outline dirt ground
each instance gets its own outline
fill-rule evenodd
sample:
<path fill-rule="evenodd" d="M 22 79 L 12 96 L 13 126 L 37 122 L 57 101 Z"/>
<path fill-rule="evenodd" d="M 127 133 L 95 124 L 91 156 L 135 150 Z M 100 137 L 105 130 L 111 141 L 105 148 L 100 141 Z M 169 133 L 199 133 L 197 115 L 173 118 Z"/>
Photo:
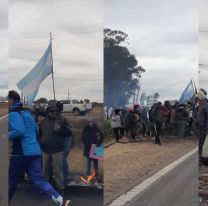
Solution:
<path fill-rule="evenodd" d="M 199 192 L 200 202 L 200 206 L 208 206 L 208 166 L 205 166 L 203 165 L 199 167 Z"/>
<path fill-rule="evenodd" d="M 104 194 L 105 204 L 106 204 L 138 184 L 145 179 L 153 174 L 164 166 L 180 157 L 182 155 L 186 153 L 196 146 L 198 142 L 196 138 L 190 139 L 180 139 L 172 138 L 162 140 L 162 146 L 154 145 L 152 139 L 146 138 L 147 139 L 132 143 L 126 143 L 128 144 L 118 143 L 113 145 L 109 147 L 105 150 L 105 169 L 104 180 L 105 178 Z"/>
<path fill-rule="evenodd" d="M 0 104 L 0 117 L 4 115 L 8 112 L 8 105 L 6 104 Z"/>

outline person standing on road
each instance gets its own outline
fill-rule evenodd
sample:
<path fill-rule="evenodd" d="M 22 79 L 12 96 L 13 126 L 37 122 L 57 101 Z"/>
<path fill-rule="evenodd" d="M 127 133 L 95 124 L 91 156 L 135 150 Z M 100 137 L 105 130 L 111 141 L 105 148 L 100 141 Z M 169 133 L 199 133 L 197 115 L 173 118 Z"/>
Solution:
<path fill-rule="evenodd" d="M 9 204 L 16 190 L 18 183 L 18 177 L 22 172 L 26 172 L 30 183 L 39 189 L 43 191 L 52 198 L 57 205 L 62 206 L 69 206 L 71 200 L 64 200 L 62 196 L 49 184 L 42 174 L 41 167 L 41 152 L 40 147 L 37 140 L 37 136 L 38 130 L 35 121 L 30 112 L 24 110 L 22 105 L 20 101 L 20 95 L 15 91 L 9 91 L 8 97 L 9 109 L 9 128 L 8 135 L 9 139 L 12 144 L 12 149 L 9 166 Z"/>
<path fill-rule="evenodd" d="M 193 106 L 191 102 L 188 102 L 186 106 L 186 111 L 188 115 L 188 121 L 187 132 L 187 136 L 191 136 L 192 135 L 192 131 L 193 117 Z"/>
<path fill-rule="evenodd" d="M 89 176 L 91 175 L 91 164 L 93 160 L 93 162 L 95 173 L 97 179 L 99 175 L 98 172 L 98 160 L 96 159 L 91 159 L 90 156 L 90 152 L 92 145 L 93 144 L 94 144 L 99 147 L 102 143 L 103 139 L 103 135 L 99 128 L 97 126 L 94 119 L 90 117 L 87 121 L 87 123 L 83 130 L 82 135 L 82 141 L 84 145 L 84 155 L 86 158 L 87 167 L 86 171 L 86 175 Z"/>
<path fill-rule="evenodd" d="M 70 177 L 69 172 L 68 157 L 70 152 L 72 148 L 74 143 L 73 139 L 73 135 L 71 129 L 72 128 L 70 124 L 69 125 L 68 132 L 66 137 L 65 138 L 64 156 L 63 159 L 63 169 L 64 181 L 64 185 L 67 186 L 70 182 L 71 181 Z M 57 107 L 60 113 L 63 111 L 63 104 L 61 102 L 57 102 Z"/>
<path fill-rule="evenodd" d="M 121 110 L 115 110 L 111 118 L 111 127 L 113 128 L 115 139 L 116 137 L 116 142 L 120 142 L 119 141 L 121 137 L 121 130 L 120 132 L 121 126 L 121 118 L 119 114 L 119 111 Z"/>
<path fill-rule="evenodd" d="M 170 134 L 170 125 L 171 111 L 170 102 L 166 100 L 164 103 L 164 106 L 162 108 L 162 112 L 161 110 L 163 119 L 164 125 L 164 134 Z"/>
<path fill-rule="evenodd" d="M 125 118 L 125 125 L 127 133 L 127 138 L 129 139 L 129 143 L 132 139 L 133 140 L 135 141 L 138 134 L 139 117 L 137 113 L 135 112 L 134 107 L 135 106 L 128 106 L 127 109 L 128 112 L 126 113 Z"/>
<path fill-rule="evenodd" d="M 60 113 L 60 111 L 57 106 L 57 102 L 55 100 L 51 100 L 48 104 L 46 111 L 47 116 L 46 117 L 46 118 L 41 121 L 39 128 L 40 133 L 39 135 L 39 139 L 42 151 L 42 157 L 43 173 L 47 180 L 50 181 L 54 178 L 55 182 L 57 188 L 61 190 L 64 189 L 64 176 L 63 172 L 64 164 L 64 160 L 65 139 L 67 136 L 71 136 L 71 130 L 69 125 L 66 119 Z"/>
<path fill-rule="evenodd" d="M 176 119 L 175 117 L 177 128 L 177 135 L 180 139 L 181 138 L 185 137 L 187 126 L 189 118 L 188 114 L 186 110 L 186 105 L 184 104 L 180 104 L 178 109 L 176 113 Z"/>
<path fill-rule="evenodd" d="M 159 102 L 152 108 L 151 114 L 150 114 L 152 119 L 154 123 L 155 131 L 155 144 L 161 145 L 160 135 L 162 127 L 163 121 L 161 110 L 162 110 L 162 104 L 163 103 Z"/>
<path fill-rule="evenodd" d="M 199 98 L 200 102 L 199 103 L 199 125 L 200 129 L 199 142 L 199 158 L 200 164 L 202 161 L 202 152 L 205 140 L 208 133 L 208 102 L 206 96 L 207 94 L 205 90 L 203 89 L 201 89 L 201 92 L 198 98 Z"/>

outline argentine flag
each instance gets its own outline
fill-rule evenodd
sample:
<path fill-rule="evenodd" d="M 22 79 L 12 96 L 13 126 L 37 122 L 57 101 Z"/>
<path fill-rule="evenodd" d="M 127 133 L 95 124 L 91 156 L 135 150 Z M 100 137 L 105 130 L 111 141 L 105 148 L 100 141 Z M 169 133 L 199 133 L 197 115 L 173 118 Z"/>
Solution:
<path fill-rule="evenodd" d="M 17 83 L 17 86 L 26 98 L 28 102 L 28 104 L 32 104 L 38 92 L 41 82 L 49 75 L 53 72 L 52 53 L 52 47 L 51 43 L 50 43 L 47 49 L 42 57 L 32 70 L 21 80 Z"/>
<path fill-rule="evenodd" d="M 191 99 L 194 95 L 195 94 L 197 93 L 196 87 L 194 82 L 193 79 L 192 79 L 187 86 L 183 92 L 180 98 L 179 103 L 181 104 L 185 104 L 186 102 L 191 100 Z"/>

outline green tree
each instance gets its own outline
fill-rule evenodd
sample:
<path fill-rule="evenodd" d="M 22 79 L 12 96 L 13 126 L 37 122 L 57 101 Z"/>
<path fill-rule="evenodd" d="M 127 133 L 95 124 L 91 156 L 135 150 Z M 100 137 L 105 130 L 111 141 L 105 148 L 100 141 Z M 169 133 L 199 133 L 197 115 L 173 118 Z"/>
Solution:
<path fill-rule="evenodd" d="M 128 35 L 121 31 L 113 30 L 106 28 L 104 31 L 104 101 L 106 106 L 111 106 L 116 107 L 125 105 L 127 103 L 131 96 L 135 94 L 135 91 L 139 89 L 139 80 L 143 72 L 145 72 L 145 69 L 138 65 L 138 61 L 135 57 L 135 55 L 131 54 L 125 45 L 128 44 Z"/>
<path fill-rule="evenodd" d="M 49 101 L 45 98 L 40 98 L 34 102 L 35 104 L 46 103 Z"/>

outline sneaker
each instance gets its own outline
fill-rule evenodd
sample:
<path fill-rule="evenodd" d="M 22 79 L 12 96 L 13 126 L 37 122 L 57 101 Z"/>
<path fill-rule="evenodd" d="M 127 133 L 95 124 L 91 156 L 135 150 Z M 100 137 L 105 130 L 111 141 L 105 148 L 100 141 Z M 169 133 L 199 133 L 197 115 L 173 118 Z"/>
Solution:
<path fill-rule="evenodd" d="M 71 206 L 71 201 L 69 200 L 64 200 L 63 205 L 61 206 Z"/>

